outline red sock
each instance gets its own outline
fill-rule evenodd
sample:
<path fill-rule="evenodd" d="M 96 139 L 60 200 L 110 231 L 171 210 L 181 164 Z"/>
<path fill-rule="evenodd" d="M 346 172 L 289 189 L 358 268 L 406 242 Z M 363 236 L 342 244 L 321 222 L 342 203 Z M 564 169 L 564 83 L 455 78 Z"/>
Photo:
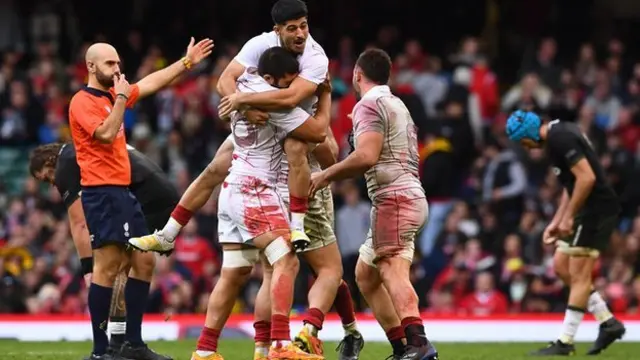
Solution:
<path fill-rule="evenodd" d="M 340 285 L 338 289 L 336 297 L 334 301 L 334 306 L 340 317 L 343 325 L 351 324 L 356 321 L 354 307 L 353 302 L 348 284 L 343 280 L 342 280 Z"/>
<path fill-rule="evenodd" d="M 290 211 L 293 213 L 306 213 L 308 209 L 308 198 L 306 197 L 296 197 L 292 195 L 290 195 Z"/>
<path fill-rule="evenodd" d="M 267 321 L 259 321 L 254 323 L 255 335 L 254 340 L 257 344 L 259 342 L 262 343 L 267 343 L 271 342 L 271 323 Z"/>
<path fill-rule="evenodd" d="M 389 341 L 392 342 L 397 340 L 401 340 L 405 335 L 404 336 L 404 331 L 402 326 L 396 326 L 386 331 L 386 335 Z"/>
<path fill-rule="evenodd" d="M 213 352 L 217 351 L 218 339 L 220 335 L 220 330 L 209 328 L 205 326 L 201 332 L 200 336 L 197 343 L 196 349 L 202 351 L 213 351 Z"/>
<path fill-rule="evenodd" d="M 308 324 L 306 323 L 313 325 L 316 329 L 320 330 L 322 329 L 325 316 L 322 312 L 322 311 L 316 308 L 309 308 L 308 312 L 303 320 L 303 323 Z"/>
<path fill-rule="evenodd" d="M 407 317 L 401 320 L 402 328 L 405 328 L 410 325 L 418 325 L 423 326 L 422 319 L 418 317 Z"/>
<path fill-rule="evenodd" d="M 274 341 L 284 341 L 282 340 L 290 341 L 291 339 L 289 319 L 289 316 L 274 314 L 271 319 L 271 340 Z"/>
<path fill-rule="evenodd" d="M 171 217 L 175 220 L 182 226 L 186 226 L 186 225 L 189 221 L 193 215 L 193 213 L 189 210 L 178 204 L 175 208 L 171 214 Z"/>

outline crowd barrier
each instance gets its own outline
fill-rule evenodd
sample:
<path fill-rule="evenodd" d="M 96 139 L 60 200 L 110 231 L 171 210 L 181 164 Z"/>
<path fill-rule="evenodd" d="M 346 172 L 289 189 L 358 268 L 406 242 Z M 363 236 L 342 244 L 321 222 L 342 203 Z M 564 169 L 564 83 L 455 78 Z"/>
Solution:
<path fill-rule="evenodd" d="M 546 342 L 554 339 L 559 333 L 562 321 L 562 314 L 532 314 L 477 317 L 423 315 L 427 334 L 435 342 Z M 0 339 L 16 339 L 22 341 L 82 341 L 91 339 L 91 329 L 88 316 L 45 316 L 11 315 L 0 314 Z M 147 315 L 144 320 L 143 329 L 143 336 L 147 341 L 162 340 L 196 339 L 204 323 L 204 315 L 177 315 L 170 318 L 160 315 Z M 242 338 L 251 339 L 254 333 L 252 317 L 248 315 L 234 315 L 229 320 L 222 334 L 222 338 Z M 367 341 L 386 341 L 385 333 L 370 314 L 358 314 L 359 329 Z M 320 338 L 326 341 L 340 341 L 344 335 L 339 318 L 334 314 L 328 314 Z M 628 329 L 623 341 L 640 342 L 640 316 L 620 316 Z M 597 337 L 598 323 L 588 316 L 581 326 L 576 337 L 576 341 L 592 341 Z M 291 327 L 292 335 L 298 332 L 302 325 L 300 317 L 293 317 Z"/>

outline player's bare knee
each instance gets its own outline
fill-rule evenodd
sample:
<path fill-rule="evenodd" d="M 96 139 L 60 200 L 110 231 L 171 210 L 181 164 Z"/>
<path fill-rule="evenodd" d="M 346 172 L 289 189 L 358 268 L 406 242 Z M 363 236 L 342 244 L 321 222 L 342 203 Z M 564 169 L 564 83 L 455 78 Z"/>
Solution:
<path fill-rule="evenodd" d="M 150 252 L 144 252 L 134 251 L 131 258 L 132 261 L 130 275 L 133 278 L 145 281 L 151 281 L 155 267 L 156 261 L 155 255 Z"/>
<path fill-rule="evenodd" d="M 378 270 L 370 266 L 359 260 L 357 263 L 356 268 L 355 274 L 356 278 L 356 282 L 360 291 L 364 294 L 370 293 L 372 291 L 379 285 L 379 279 L 378 275 L 373 273 Z"/>
<path fill-rule="evenodd" d="M 97 283 L 100 285 L 111 285 L 114 283 L 117 276 L 121 270 L 121 259 L 103 259 L 98 262 L 94 262 L 93 273 L 93 282 Z"/>
<path fill-rule="evenodd" d="M 221 268 L 221 278 L 225 279 L 231 283 L 240 286 L 244 285 L 248 280 L 251 275 L 253 268 L 251 267 L 237 267 L 233 268 Z"/>
<path fill-rule="evenodd" d="M 554 271 L 557 276 L 564 282 L 568 285 L 570 283 L 569 262 L 569 256 L 560 251 L 556 251 L 554 255 L 553 263 L 554 267 Z"/>

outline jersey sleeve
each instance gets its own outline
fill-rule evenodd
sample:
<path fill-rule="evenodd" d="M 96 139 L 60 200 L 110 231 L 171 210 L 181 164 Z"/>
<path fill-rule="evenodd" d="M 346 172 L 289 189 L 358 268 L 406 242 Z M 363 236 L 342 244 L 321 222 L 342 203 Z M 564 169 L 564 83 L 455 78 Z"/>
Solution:
<path fill-rule="evenodd" d="M 259 59 L 263 52 L 269 48 L 268 42 L 263 39 L 263 35 L 258 35 L 246 42 L 240 51 L 235 57 L 234 60 L 241 64 L 246 68 L 252 67 L 257 68 L 259 63 Z"/>
<path fill-rule="evenodd" d="M 356 138 L 365 133 L 372 131 L 380 133 L 384 133 L 385 126 L 382 114 L 379 112 L 375 103 L 367 102 L 362 102 L 355 110 L 353 115 L 354 123 L 354 137 Z"/>
<path fill-rule="evenodd" d="M 139 86 L 136 84 L 132 84 L 131 87 L 131 92 L 128 97 L 128 99 L 126 103 L 126 107 L 129 108 L 133 108 L 137 102 L 139 98 L 140 93 Z M 111 88 L 110 91 L 113 98 L 114 99 L 115 99 L 117 95 L 114 88 Z"/>
<path fill-rule="evenodd" d="M 549 139 L 548 144 L 549 147 L 554 156 L 558 159 L 562 159 L 568 166 L 570 168 L 574 166 L 578 162 L 585 157 L 585 155 L 578 140 L 573 136 L 569 136 L 572 134 L 564 133 L 559 133 Z"/>
<path fill-rule="evenodd" d="M 70 120 L 72 120 L 91 136 L 93 136 L 96 130 L 103 122 L 106 118 L 100 109 L 99 109 L 91 103 L 87 101 L 83 101 L 82 98 L 74 98 L 70 104 L 69 110 Z"/>
<path fill-rule="evenodd" d="M 310 116 L 307 112 L 300 108 L 296 106 L 293 110 L 281 112 L 271 112 L 269 122 L 273 125 L 279 128 L 284 132 L 289 133 L 293 131 L 302 125 Z"/>
<path fill-rule="evenodd" d="M 61 157 L 58 162 L 55 174 L 55 179 L 54 184 L 61 196 L 64 204 L 67 209 L 80 197 L 81 187 L 81 180 L 80 169 L 75 159 L 76 158 L 65 158 Z"/>
<path fill-rule="evenodd" d="M 300 77 L 317 85 L 318 85 L 325 81 L 328 71 L 328 58 L 324 54 L 318 53 L 311 57 L 308 61 L 304 61 L 301 65 L 299 76 Z"/>

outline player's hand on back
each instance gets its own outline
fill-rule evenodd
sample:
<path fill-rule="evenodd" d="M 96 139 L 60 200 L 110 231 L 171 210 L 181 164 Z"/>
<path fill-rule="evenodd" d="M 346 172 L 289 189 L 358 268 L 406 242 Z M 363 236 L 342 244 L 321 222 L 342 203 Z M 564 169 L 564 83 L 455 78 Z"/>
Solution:
<path fill-rule="evenodd" d="M 243 114 L 245 116 L 249 123 L 256 125 L 264 125 L 269 119 L 269 114 L 266 112 L 256 109 L 251 108 L 244 111 Z"/>
<path fill-rule="evenodd" d="M 192 65 L 196 65 L 211 54 L 214 47 L 213 39 L 206 38 L 199 41 L 196 45 L 195 40 L 192 36 L 188 45 L 186 55 L 185 55 L 192 64 Z"/>
<path fill-rule="evenodd" d="M 122 94 L 127 97 L 129 97 L 131 93 L 131 87 L 124 74 L 120 74 L 119 76 L 115 75 L 114 76 L 114 88 L 116 95 L 121 94 Z"/>
<path fill-rule="evenodd" d="M 228 118 L 233 111 L 238 110 L 238 100 L 237 102 L 238 93 L 233 93 L 221 99 L 219 106 L 218 104 L 219 117 L 222 119 Z"/>

